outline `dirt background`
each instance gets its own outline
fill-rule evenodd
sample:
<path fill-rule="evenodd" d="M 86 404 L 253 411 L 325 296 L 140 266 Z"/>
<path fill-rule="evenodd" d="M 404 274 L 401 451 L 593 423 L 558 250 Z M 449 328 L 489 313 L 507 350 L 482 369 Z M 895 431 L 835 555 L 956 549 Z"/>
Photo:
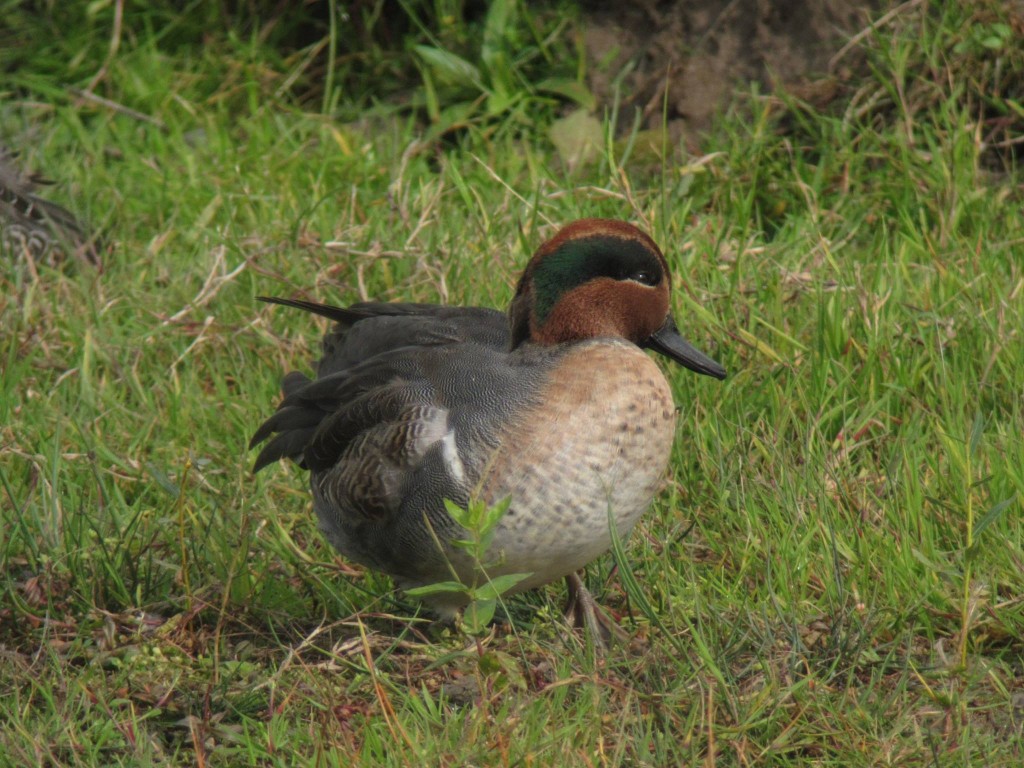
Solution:
<path fill-rule="evenodd" d="M 700 131 L 708 127 L 716 114 L 726 107 L 738 86 L 747 90 L 750 82 L 760 82 L 768 93 L 782 86 L 813 102 L 829 98 L 835 57 L 846 41 L 876 18 L 882 3 L 861 0 L 645 0 L 610 3 L 593 0 L 583 5 L 584 40 L 589 61 L 590 87 L 601 105 L 618 102 L 626 115 L 639 108 L 649 129 L 662 125 L 664 106 L 672 133 Z"/>

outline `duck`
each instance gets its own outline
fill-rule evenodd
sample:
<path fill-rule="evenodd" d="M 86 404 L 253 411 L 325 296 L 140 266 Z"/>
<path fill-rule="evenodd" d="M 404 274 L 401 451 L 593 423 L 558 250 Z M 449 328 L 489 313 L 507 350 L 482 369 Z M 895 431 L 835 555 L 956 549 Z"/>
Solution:
<path fill-rule="evenodd" d="M 390 576 L 399 588 L 408 590 L 457 579 L 469 587 L 505 574 L 520 574 L 509 595 L 565 578 L 568 594 L 565 617 L 601 645 L 624 634 L 586 589 L 579 571 L 612 547 L 611 525 L 624 542 L 663 484 L 676 430 L 677 409 L 669 382 L 648 350 L 701 375 L 724 379 L 724 367 L 683 339 L 670 310 L 671 279 L 668 261 L 650 235 L 621 220 L 590 218 L 570 222 L 540 246 L 523 271 L 508 310 L 413 303 L 359 302 L 345 308 L 292 298 L 258 297 L 264 301 L 306 311 L 334 321 L 324 337 L 314 376 L 292 371 L 282 379 L 283 400 L 252 436 L 250 448 L 262 445 L 253 471 L 287 458 L 308 471 L 314 510 L 325 538 L 348 560 Z M 465 508 L 472 503 L 508 505 L 493 529 L 485 558 L 472 558 L 461 545 L 468 532 L 453 519 L 446 504 Z M 429 609 L 448 620 L 466 605 L 468 592 L 420 590 Z"/>
<path fill-rule="evenodd" d="M 102 246 L 99 235 L 87 233 L 84 227 L 69 210 L 41 196 L 38 188 L 53 183 L 40 174 L 27 172 L 22 169 L 17 152 L 0 143 L 0 253 L 26 258 L 54 266 L 70 255 L 102 270 L 99 256 Z"/>

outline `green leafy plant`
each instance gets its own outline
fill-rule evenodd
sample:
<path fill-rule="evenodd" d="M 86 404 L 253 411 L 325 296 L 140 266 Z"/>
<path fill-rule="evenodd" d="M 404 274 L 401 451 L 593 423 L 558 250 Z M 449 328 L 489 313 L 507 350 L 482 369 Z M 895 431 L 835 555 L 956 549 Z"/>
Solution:
<path fill-rule="evenodd" d="M 526 573 L 503 574 L 492 577 L 487 574 L 488 569 L 497 566 L 498 562 L 485 563 L 497 525 L 507 512 L 511 500 L 506 498 L 491 507 L 478 500 L 472 500 L 464 509 L 451 501 L 445 500 L 447 513 L 467 531 L 467 537 L 452 542 L 455 547 L 467 552 L 483 580 L 481 584 L 466 584 L 456 579 L 407 590 L 408 594 L 417 597 L 426 597 L 442 594 L 462 594 L 467 597 L 467 603 L 463 613 L 463 624 L 467 632 L 474 635 L 482 633 L 493 618 L 499 598 L 530 575 Z"/>
<path fill-rule="evenodd" d="M 490 4 L 479 35 L 480 47 L 462 56 L 430 34 L 431 44 L 416 44 L 412 46 L 423 82 L 421 101 L 437 135 L 474 123 L 510 118 L 517 122 L 533 121 L 538 109 L 549 109 L 559 98 L 570 100 L 588 109 L 593 109 L 595 99 L 582 81 L 582 66 L 577 65 L 575 76 L 556 74 L 537 77 L 540 72 L 558 72 L 557 60 L 564 59 L 564 52 L 556 50 L 567 22 L 564 18 L 544 36 L 517 0 L 498 0 Z M 542 70 L 534 65 L 539 62 L 544 65 Z"/>

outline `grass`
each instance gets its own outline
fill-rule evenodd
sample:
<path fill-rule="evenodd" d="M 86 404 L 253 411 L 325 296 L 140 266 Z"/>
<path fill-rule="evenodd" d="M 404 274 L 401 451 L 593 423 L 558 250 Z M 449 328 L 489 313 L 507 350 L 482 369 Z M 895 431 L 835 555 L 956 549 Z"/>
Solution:
<path fill-rule="evenodd" d="M 418 118 L 391 108 L 333 120 L 282 86 L 307 59 L 276 53 L 241 27 L 211 31 L 205 48 L 143 14 L 108 62 L 99 93 L 158 122 L 75 99 L 64 85 L 84 88 L 106 60 L 110 29 L 95 18 L 24 57 L 0 113 L 0 125 L 27 165 L 59 181 L 51 194 L 106 234 L 105 270 L 2 262 L 0 302 L 0 764 L 13 765 L 1020 765 L 1024 718 L 1024 344 L 1024 229 L 1013 133 L 992 133 L 1020 108 L 1020 96 L 995 81 L 1024 71 L 995 3 L 953 8 L 912 6 L 860 42 L 864 65 L 839 104 L 823 111 L 779 97 L 742 96 L 705 142 L 706 157 L 656 161 L 610 140 L 599 162 L 568 174 L 542 131 L 481 122 L 425 147 Z M 347 566 L 316 532 L 303 473 L 289 466 L 251 476 L 246 440 L 276 402 L 279 376 L 315 358 L 319 329 L 305 316 L 256 303 L 257 294 L 303 295 L 342 303 L 364 297 L 504 306 L 528 253 L 560 223 L 594 214 L 638 221 L 663 245 L 676 274 L 675 311 L 685 334 L 731 370 L 724 384 L 668 369 L 682 413 L 667 486 L 617 562 L 610 555 L 590 567 L 589 581 L 637 640 L 598 659 L 561 637 L 560 586 L 509 601 L 510 622 L 481 640 L 434 628 L 383 577 Z"/>

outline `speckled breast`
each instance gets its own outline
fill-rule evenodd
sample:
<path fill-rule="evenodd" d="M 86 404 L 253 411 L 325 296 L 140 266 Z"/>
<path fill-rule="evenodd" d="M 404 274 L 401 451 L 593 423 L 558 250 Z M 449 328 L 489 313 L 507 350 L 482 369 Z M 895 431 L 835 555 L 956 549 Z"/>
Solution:
<path fill-rule="evenodd" d="M 633 344 L 602 339 L 580 344 L 562 359 L 539 394 L 538 404 L 510 429 L 482 481 L 483 496 L 491 503 L 510 495 L 512 503 L 495 534 L 490 559 L 503 563 L 494 572 L 534 573 L 533 577 L 521 583 L 517 591 L 537 586 L 577 570 L 610 548 L 609 511 L 620 536 L 626 536 L 649 505 L 665 474 L 675 429 L 675 408 L 667 381 L 654 361 Z"/>

